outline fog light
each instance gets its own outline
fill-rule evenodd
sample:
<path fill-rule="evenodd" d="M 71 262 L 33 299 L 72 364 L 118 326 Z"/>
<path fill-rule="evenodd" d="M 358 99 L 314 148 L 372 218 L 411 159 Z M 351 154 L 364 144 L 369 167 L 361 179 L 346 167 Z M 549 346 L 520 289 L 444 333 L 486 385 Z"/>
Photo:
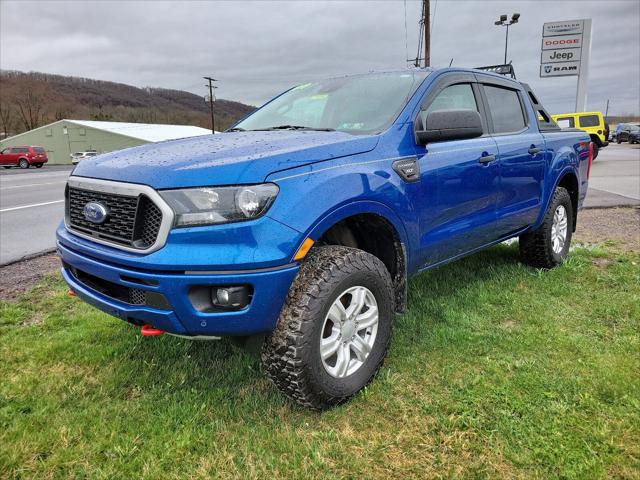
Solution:
<path fill-rule="evenodd" d="M 211 292 L 211 300 L 214 306 L 231 309 L 241 309 L 247 306 L 250 300 L 250 291 L 248 286 L 226 286 L 224 287 L 212 287 Z"/>
<path fill-rule="evenodd" d="M 229 290 L 224 288 L 219 288 L 221 289 L 217 289 L 217 295 L 216 293 L 217 301 L 220 305 L 228 305 L 230 299 Z"/>

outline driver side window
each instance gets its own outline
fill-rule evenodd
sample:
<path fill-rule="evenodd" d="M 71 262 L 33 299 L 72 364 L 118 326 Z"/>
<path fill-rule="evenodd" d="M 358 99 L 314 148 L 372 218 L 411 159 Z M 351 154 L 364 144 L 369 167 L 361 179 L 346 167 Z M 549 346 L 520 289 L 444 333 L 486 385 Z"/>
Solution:
<path fill-rule="evenodd" d="M 425 121 L 428 114 L 434 111 L 443 110 L 468 110 L 479 111 L 473 90 L 471 84 L 467 83 L 463 83 L 449 86 L 445 88 L 435 97 L 426 110 L 422 110 L 420 113 L 422 125 L 425 125 Z"/>

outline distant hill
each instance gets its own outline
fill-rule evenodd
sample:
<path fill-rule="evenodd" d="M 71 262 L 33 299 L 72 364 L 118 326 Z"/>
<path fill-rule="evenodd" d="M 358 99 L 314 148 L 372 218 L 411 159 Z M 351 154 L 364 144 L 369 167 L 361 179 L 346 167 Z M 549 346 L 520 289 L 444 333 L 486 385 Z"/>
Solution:
<path fill-rule="evenodd" d="M 210 118 L 209 107 L 203 97 L 184 91 L 156 88 L 141 88 L 114 82 L 33 72 L 28 73 L 2 70 L 0 74 L 0 136 L 11 136 L 64 118 L 88 120 L 104 120 L 146 123 L 160 123 L 194 125 L 210 129 Z M 216 130 L 224 130 L 256 108 L 241 103 L 220 99 L 214 103 Z"/>

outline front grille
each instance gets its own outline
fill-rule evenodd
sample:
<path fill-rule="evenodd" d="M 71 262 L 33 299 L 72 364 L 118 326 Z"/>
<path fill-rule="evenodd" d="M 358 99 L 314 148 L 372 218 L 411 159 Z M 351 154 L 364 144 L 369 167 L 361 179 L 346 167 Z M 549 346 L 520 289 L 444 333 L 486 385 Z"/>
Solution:
<path fill-rule="evenodd" d="M 146 305 L 146 293 L 143 289 L 131 288 L 129 291 L 129 303 L 135 305 Z"/>
<path fill-rule="evenodd" d="M 128 304 L 138 306 L 145 306 L 163 310 L 171 310 L 171 306 L 163 294 L 137 288 L 133 288 L 103 279 L 73 267 L 65 262 L 63 262 L 64 268 L 68 271 L 81 283 L 85 286 L 108 297 L 122 302 Z"/>
<path fill-rule="evenodd" d="M 147 195 L 131 196 L 87 190 L 74 187 L 69 187 L 67 191 L 67 216 L 70 228 L 82 233 L 117 244 L 138 249 L 146 249 L 155 243 L 162 223 L 162 212 Z M 84 206 L 90 202 L 98 202 L 105 206 L 108 213 L 107 218 L 102 224 L 96 224 L 88 221 L 84 215 Z"/>

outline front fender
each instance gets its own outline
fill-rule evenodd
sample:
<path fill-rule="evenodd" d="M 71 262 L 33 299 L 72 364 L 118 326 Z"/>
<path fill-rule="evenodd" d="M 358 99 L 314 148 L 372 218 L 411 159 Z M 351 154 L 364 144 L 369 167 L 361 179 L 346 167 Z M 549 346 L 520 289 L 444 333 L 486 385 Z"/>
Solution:
<path fill-rule="evenodd" d="M 386 219 L 392 224 L 406 248 L 408 255 L 407 262 L 412 265 L 411 253 L 417 250 L 412 240 L 418 238 L 418 217 L 409 199 L 408 188 L 418 188 L 416 184 L 408 184 L 402 181 L 392 169 L 391 165 L 396 158 L 384 158 L 386 159 L 354 161 L 348 163 L 324 165 L 322 169 L 312 169 L 306 168 L 300 172 L 285 172 L 271 175 L 267 180 L 277 183 L 281 189 L 278 198 L 269 212 L 268 216 L 296 230 L 304 233 L 303 238 L 309 237 L 316 240 L 334 224 L 351 216 L 366 213 L 376 214 Z"/>

